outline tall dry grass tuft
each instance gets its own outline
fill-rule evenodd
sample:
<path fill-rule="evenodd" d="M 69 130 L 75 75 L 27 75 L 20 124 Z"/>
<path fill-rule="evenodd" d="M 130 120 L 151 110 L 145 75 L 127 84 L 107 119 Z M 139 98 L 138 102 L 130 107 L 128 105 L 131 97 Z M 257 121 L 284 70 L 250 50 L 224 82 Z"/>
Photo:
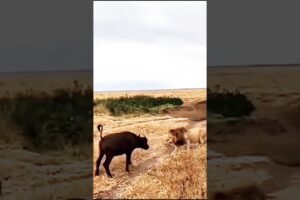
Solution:
<path fill-rule="evenodd" d="M 95 104 L 93 111 L 94 109 L 94 113 L 100 114 L 104 114 L 109 115 L 110 111 L 109 110 L 105 105 L 101 104 L 97 104 L 96 106 Z"/>
<path fill-rule="evenodd" d="M 206 159 L 206 146 L 201 147 L 190 151 L 184 150 L 180 151 L 175 155 L 168 158 L 159 166 L 150 170 L 146 173 L 138 178 L 132 183 L 121 193 L 119 195 L 120 198 L 128 198 L 151 199 L 157 199 L 161 198 L 166 199 L 205 199 L 207 195 L 206 192 L 206 170 L 207 166 Z"/>

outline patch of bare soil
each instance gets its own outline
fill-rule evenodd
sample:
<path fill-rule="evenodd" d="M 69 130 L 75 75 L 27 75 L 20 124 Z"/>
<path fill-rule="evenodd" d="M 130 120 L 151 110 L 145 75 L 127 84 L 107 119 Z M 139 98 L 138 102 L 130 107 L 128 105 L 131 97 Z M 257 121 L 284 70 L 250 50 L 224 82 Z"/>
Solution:
<path fill-rule="evenodd" d="M 91 197 L 92 185 L 90 177 L 92 176 L 89 161 L 81 160 L 75 161 L 72 159 L 58 155 L 43 155 L 25 150 L 17 146 L 15 147 L 2 144 L 0 146 L 0 155 L 1 159 L 0 168 L 1 192 L 1 199 L 12 199 L 16 200 L 31 199 L 62 199 L 75 198 L 90 199 Z"/>
<path fill-rule="evenodd" d="M 177 108 L 173 108 L 168 110 L 168 114 L 174 117 L 180 117 L 187 118 L 192 121 L 199 121 L 206 120 L 207 115 L 206 110 L 206 101 L 201 101 L 203 102 L 197 101 L 193 101 L 191 102 L 186 102 L 181 106 Z"/>
<path fill-rule="evenodd" d="M 247 120 L 234 123 L 224 123 L 209 128 L 210 132 L 208 140 L 209 142 L 209 148 L 217 152 L 221 152 L 225 155 L 221 158 L 208 159 L 208 163 L 210 172 L 208 179 L 212 178 L 208 183 L 217 183 L 222 185 L 222 187 L 210 186 L 211 191 L 224 191 L 225 187 L 231 190 L 241 186 L 246 187 L 253 185 L 258 186 L 265 194 L 272 195 L 273 199 L 280 199 L 279 196 L 287 198 L 288 192 L 296 192 L 294 189 L 290 191 L 290 187 L 300 188 L 299 182 L 293 181 L 300 171 L 300 161 L 299 157 L 295 156 L 295 152 L 299 152 L 300 148 L 298 144 L 300 137 L 291 127 L 287 127 L 283 120 L 277 119 L 264 119 Z M 252 162 L 246 162 L 244 158 L 251 158 Z M 217 176 L 220 180 L 214 180 Z"/>

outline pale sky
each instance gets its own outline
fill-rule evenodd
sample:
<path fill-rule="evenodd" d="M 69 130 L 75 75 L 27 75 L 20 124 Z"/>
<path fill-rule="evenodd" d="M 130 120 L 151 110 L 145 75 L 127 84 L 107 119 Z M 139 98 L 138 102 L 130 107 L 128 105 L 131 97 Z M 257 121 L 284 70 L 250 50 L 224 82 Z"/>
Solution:
<path fill-rule="evenodd" d="M 188 1 L 159 1 L 161 2 L 133 1 L 94 1 L 94 91 L 123 90 L 173 89 L 188 88 L 206 88 L 206 2 Z"/>

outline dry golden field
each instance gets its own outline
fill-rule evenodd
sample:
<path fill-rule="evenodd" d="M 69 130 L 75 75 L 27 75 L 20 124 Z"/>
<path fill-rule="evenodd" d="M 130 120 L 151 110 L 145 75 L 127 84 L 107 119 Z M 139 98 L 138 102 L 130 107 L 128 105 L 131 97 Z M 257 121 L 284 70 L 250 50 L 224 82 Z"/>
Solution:
<path fill-rule="evenodd" d="M 198 101 L 202 101 L 206 100 L 206 90 L 192 89 L 185 89 L 181 90 L 180 89 L 176 90 L 160 90 L 150 91 L 152 90 L 144 91 L 131 91 L 125 92 L 127 91 L 109 92 L 97 92 L 94 94 L 94 98 L 97 99 L 111 98 L 115 98 L 126 95 L 131 96 L 142 94 L 148 95 L 156 97 L 163 96 L 170 96 L 177 97 L 181 98 L 184 102 Z"/>
<path fill-rule="evenodd" d="M 206 90 L 162 90 L 160 91 L 111 92 L 96 92 L 93 98 L 100 98 L 117 97 L 127 95 L 134 95 L 138 94 L 158 96 L 170 96 L 179 97 L 184 100 L 184 104 L 178 109 L 170 111 L 170 113 L 156 116 L 150 115 L 144 115 L 137 117 L 130 117 L 126 116 L 116 117 L 110 116 L 106 113 L 102 113 L 94 112 L 94 171 L 96 160 L 99 154 L 99 149 L 98 145 L 100 136 L 96 127 L 99 123 L 104 125 L 103 135 L 109 134 L 120 131 L 131 131 L 139 134 L 143 134 L 147 137 L 150 148 L 149 150 L 136 149 L 133 153 L 132 161 L 133 165 L 130 169 L 130 174 L 125 171 L 125 155 L 116 157 L 111 161 L 110 169 L 114 177 L 108 178 L 102 165 L 100 167 L 100 176 L 94 177 L 94 198 L 104 198 L 111 199 L 116 198 L 151 199 L 168 198 L 179 199 L 193 199 L 206 198 L 207 189 L 206 182 L 206 145 L 201 145 L 197 148 L 192 149 L 190 152 L 184 149 L 179 150 L 176 154 L 170 155 L 174 148 L 167 143 L 168 133 L 169 129 L 181 126 L 197 127 L 206 133 Z"/>
<path fill-rule="evenodd" d="M 208 176 L 209 190 L 212 194 L 208 194 L 209 199 L 213 193 L 221 191 L 228 195 L 229 199 L 233 198 L 232 193 L 238 193 L 241 199 L 299 199 L 300 179 L 300 161 L 299 156 L 296 156 L 300 149 L 297 143 L 300 139 L 299 128 L 300 112 L 299 114 L 300 86 L 297 82 L 300 76 L 300 66 L 278 66 L 272 67 L 261 66 L 257 67 L 224 67 L 208 68 L 208 88 L 212 89 L 217 85 L 227 89 L 238 89 L 248 97 L 253 103 L 256 108 L 253 114 L 249 118 L 235 122 L 216 122 L 208 121 L 208 160 L 209 172 Z M 258 198 L 260 191 L 270 198 Z M 252 189 L 254 184 L 259 190 Z"/>

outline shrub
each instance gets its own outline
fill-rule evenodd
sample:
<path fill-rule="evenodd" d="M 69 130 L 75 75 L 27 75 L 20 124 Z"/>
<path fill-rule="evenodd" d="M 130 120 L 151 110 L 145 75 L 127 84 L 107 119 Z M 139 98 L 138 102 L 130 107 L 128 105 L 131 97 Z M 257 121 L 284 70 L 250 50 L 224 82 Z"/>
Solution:
<path fill-rule="evenodd" d="M 219 87 L 218 85 L 214 91 L 212 91 L 208 89 L 207 97 L 208 101 L 207 105 L 208 107 L 208 111 L 213 113 L 220 114 L 224 117 L 238 117 L 249 116 L 255 109 L 255 108 L 251 101 L 243 94 L 241 94 L 239 90 L 232 91 L 225 89 L 224 88 L 221 92 Z"/>
<path fill-rule="evenodd" d="M 156 97 L 144 95 L 138 95 L 134 96 L 124 96 L 117 98 L 100 99 L 96 99 L 94 102 L 94 106 L 97 106 L 102 105 L 108 109 L 112 116 L 118 116 L 126 114 L 141 114 L 146 113 L 155 114 L 165 112 L 165 111 L 168 107 L 172 107 L 182 105 L 183 101 L 179 98 L 169 97 L 165 96 L 161 97 Z"/>
<path fill-rule="evenodd" d="M 81 86 L 78 85 L 77 81 L 74 81 L 74 87 L 70 89 L 68 88 L 60 88 L 53 91 L 53 94 L 48 94 L 45 92 L 34 92 L 32 89 L 25 92 L 18 92 L 14 97 L 6 96 L 0 98 L 0 116 L 5 119 L 18 128 L 24 137 L 30 140 L 33 149 L 38 150 L 60 150 L 65 148 L 65 146 L 76 146 L 88 143 L 92 143 L 92 107 L 91 103 L 93 96 L 93 92 L 90 87 L 85 89 Z"/>

